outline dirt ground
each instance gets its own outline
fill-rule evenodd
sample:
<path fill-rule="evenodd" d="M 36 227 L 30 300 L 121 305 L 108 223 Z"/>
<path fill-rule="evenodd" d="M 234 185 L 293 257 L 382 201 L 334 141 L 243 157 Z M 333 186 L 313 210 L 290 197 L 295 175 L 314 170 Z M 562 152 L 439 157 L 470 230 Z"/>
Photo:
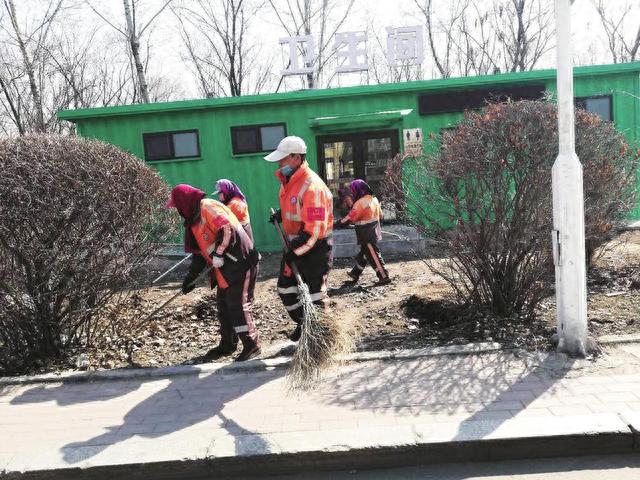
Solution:
<path fill-rule="evenodd" d="M 368 350 L 410 348 L 465 343 L 472 341 L 498 341 L 508 347 L 525 348 L 551 348 L 550 337 L 555 330 L 555 301 L 552 295 L 540 305 L 538 320 L 514 328 L 503 321 L 492 319 L 467 321 L 449 313 L 440 315 L 426 302 L 428 309 L 425 313 L 425 302 L 434 301 L 437 307 L 452 294 L 451 290 L 444 280 L 431 272 L 424 260 L 414 258 L 387 258 L 387 264 L 394 283 L 381 287 L 373 286 L 375 275 L 369 267 L 356 285 L 348 284 L 347 271 L 351 264 L 349 259 L 337 259 L 329 279 L 329 301 L 331 314 L 357 326 L 357 350 Z M 63 364 L 56 365 L 53 369 L 84 368 L 96 369 L 125 367 L 133 365 L 145 367 L 197 363 L 199 357 L 218 342 L 215 295 L 203 282 L 202 286 L 185 296 L 180 296 L 150 320 L 139 332 L 120 337 L 105 332 L 88 352 L 75 354 Z M 640 332 L 640 231 L 625 233 L 611 243 L 589 273 L 588 288 L 588 313 L 592 335 Z M 276 279 L 280 255 L 264 255 L 255 294 L 254 316 L 265 350 L 272 351 L 275 344 L 286 345 L 286 336 L 294 327 L 276 294 Z M 126 311 L 120 312 L 121 320 L 134 325 L 179 290 L 184 268 L 159 285 L 143 288 L 135 292 Z M 162 269 L 149 272 L 148 279 L 155 278 Z M 41 371 L 53 368 L 42 366 Z M 160 266 L 167 269 L 170 263 Z"/>
<path fill-rule="evenodd" d="M 371 269 L 366 270 L 357 286 L 349 284 L 346 273 L 351 263 L 348 259 L 336 260 L 329 282 L 330 307 L 333 314 L 358 326 L 358 350 L 410 348 L 486 340 L 494 340 L 513 347 L 548 348 L 550 336 L 555 330 L 555 303 L 553 295 L 544 301 L 539 310 L 540 321 L 517 331 L 502 329 L 490 324 L 461 325 L 460 320 L 447 322 L 445 318 L 425 318 L 420 309 L 425 301 L 448 299 L 452 290 L 440 277 L 432 273 L 424 260 L 413 258 L 388 258 L 388 267 L 394 282 L 389 286 L 374 287 L 375 275 Z M 130 359 L 122 339 L 105 337 L 88 354 L 90 368 L 111 368 L 128 366 L 131 359 L 138 366 L 162 366 L 194 362 L 218 341 L 215 301 L 215 294 L 205 284 L 185 296 L 180 296 L 150 321 L 144 330 L 134 336 L 132 354 Z M 589 276 L 588 308 L 591 332 L 597 336 L 610 333 L 630 333 L 640 331 L 640 284 L 631 280 L 640 274 L 640 231 L 624 233 L 608 246 L 607 250 L 597 261 Z M 254 315 L 264 346 L 285 342 L 287 333 L 294 327 L 280 302 L 275 288 L 279 255 L 264 255 L 255 294 Z M 180 288 L 181 271 L 161 285 L 142 289 L 136 292 L 130 314 L 140 319 L 176 292 Z"/>

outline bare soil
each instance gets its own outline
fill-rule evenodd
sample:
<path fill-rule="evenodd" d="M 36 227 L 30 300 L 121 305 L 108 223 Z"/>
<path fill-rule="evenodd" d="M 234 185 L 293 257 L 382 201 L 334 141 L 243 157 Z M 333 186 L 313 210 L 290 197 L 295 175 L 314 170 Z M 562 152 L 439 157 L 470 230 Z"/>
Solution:
<path fill-rule="evenodd" d="M 550 335 L 555 332 L 555 301 L 552 295 L 541 304 L 537 320 L 524 322 L 517 319 L 500 319 L 478 314 L 471 316 L 457 310 L 451 301 L 452 290 L 444 280 L 430 271 L 425 261 L 415 258 L 388 258 L 387 262 L 393 281 L 392 285 L 377 287 L 372 285 L 376 279 L 372 269 L 366 270 L 357 286 L 348 283 L 346 272 L 352 263 L 348 260 L 337 260 L 329 278 L 329 302 L 332 315 L 357 325 L 357 350 L 413 348 L 482 341 L 497 341 L 508 347 L 550 349 Z M 149 321 L 140 332 L 123 337 L 103 334 L 92 348 L 82 354 L 76 353 L 70 358 L 56 365 L 43 366 L 38 370 L 65 369 L 78 367 L 94 369 L 127 367 L 132 365 L 145 367 L 197 363 L 202 355 L 219 341 L 214 294 L 204 283 L 186 296 L 180 296 Z M 588 288 L 588 309 L 591 333 L 597 335 L 640 332 L 640 231 L 625 232 L 609 245 L 589 273 Z M 255 294 L 254 316 L 265 350 L 274 351 L 269 346 L 286 345 L 286 336 L 294 327 L 276 294 L 276 279 L 280 255 L 264 255 Z M 128 310 L 121 312 L 122 321 L 134 325 L 179 290 L 182 272 L 178 272 L 164 284 L 138 289 L 132 297 Z M 154 278 L 161 270 L 149 272 L 149 279 Z"/>

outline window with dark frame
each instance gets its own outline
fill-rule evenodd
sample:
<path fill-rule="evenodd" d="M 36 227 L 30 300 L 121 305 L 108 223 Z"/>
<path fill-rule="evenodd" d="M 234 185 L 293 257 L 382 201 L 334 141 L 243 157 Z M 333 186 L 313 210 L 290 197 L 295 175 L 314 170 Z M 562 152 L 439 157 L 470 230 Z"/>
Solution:
<path fill-rule="evenodd" d="M 601 96 L 580 97 L 574 98 L 574 104 L 576 108 L 583 109 L 591 113 L 597 114 L 602 120 L 609 121 L 613 121 L 612 100 L 611 95 L 599 95 Z"/>
<path fill-rule="evenodd" d="M 287 136 L 285 123 L 279 123 L 275 124 L 269 124 L 231 127 L 232 149 L 234 155 L 266 152 L 274 150 L 282 139 Z"/>
<path fill-rule="evenodd" d="M 436 93 L 422 94 L 418 96 L 419 115 L 426 115 L 444 113 L 451 113 L 460 112 L 482 108 L 490 101 L 495 102 L 502 102 L 510 99 L 514 101 L 521 100 L 533 100 L 543 98 L 545 91 L 545 86 L 542 84 L 534 84 L 530 85 L 508 86 Z"/>
<path fill-rule="evenodd" d="M 169 160 L 196 158 L 200 156 L 199 135 L 197 130 L 150 133 L 143 134 L 143 138 L 145 157 L 146 161 Z"/>

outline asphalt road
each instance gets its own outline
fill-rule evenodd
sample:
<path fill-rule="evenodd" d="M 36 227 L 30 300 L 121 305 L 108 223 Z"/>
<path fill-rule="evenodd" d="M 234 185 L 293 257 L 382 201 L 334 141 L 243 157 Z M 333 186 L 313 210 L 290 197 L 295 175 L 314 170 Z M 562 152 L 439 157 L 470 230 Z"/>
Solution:
<path fill-rule="evenodd" d="M 526 460 L 495 462 L 453 464 L 417 467 L 407 467 L 385 470 L 328 472 L 316 473 L 307 472 L 294 475 L 263 477 L 272 480 L 290 480 L 303 478 L 307 480 L 358 480 L 362 479 L 385 480 L 508 480 L 640 480 L 640 454 L 637 455 L 613 455 L 609 456 Z"/>

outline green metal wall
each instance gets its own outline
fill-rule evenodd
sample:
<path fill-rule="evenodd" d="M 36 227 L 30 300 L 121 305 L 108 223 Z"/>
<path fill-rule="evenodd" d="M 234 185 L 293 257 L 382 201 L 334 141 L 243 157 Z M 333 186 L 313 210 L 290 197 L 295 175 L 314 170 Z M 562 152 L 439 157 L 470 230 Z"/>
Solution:
<path fill-rule="evenodd" d="M 149 162 L 171 186 L 181 183 L 188 183 L 210 193 L 216 178 L 228 178 L 238 183 L 248 198 L 253 229 L 258 247 L 265 251 L 279 249 L 279 244 L 271 226 L 267 221 L 269 208 L 277 206 L 279 185 L 274 175 L 276 166 L 262 160 L 263 154 L 232 155 L 230 127 L 248 125 L 286 122 L 287 134 L 301 136 L 308 143 L 308 161 L 313 169 L 317 168 L 316 136 L 330 133 L 324 125 L 322 132 L 310 126 L 310 119 L 321 117 L 340 116 L 411 109 L 410 113 L 396 119 L 388 120 L 382 129 L 421 128 L 424 135 L 438 134 L 440 128 L 454 125 L 462 118 L 462 113 L 419 116 L 417 96 L 423 92 L 447 89 L 446 85 L 465 89 L 465 80 L 453 81 L 410 82 L 404 89 L 402 85 L 350 89 L 360 94 L 348 96 L 336 89 L 334 95 L 311 92 L 305 97 L 302 93 L 282 94 L 282 102 L 273 95 L 252 98 L 269 98 L 269 101 L 219 103 L 198 109 L 178 108 L 182 102 L 173 103 L 171 109 L 162 110 L 161 105 L 153 111 L 143 111 L 153 106 L 140 106 L 141 112 L 129 111 L 122 115 L 100 115 L 101 108 L 88 111 L 97 113 L 74 119 L 81 135 L 108 141 L 144 159 L 142 135 L 146 133 L 195 129 L 199 131 L 201 157 L 197 159 Z M 640 90 L 638 80 L 640 65 L 636 71 L 575 77 L 575 96 L 612 94 L 614 118 L 617 128 L 633 141 L 640 138 Z M 542 78 L 529 71 L 528 74 L 485 77 L 496 82 L 481 85 L 524 83 L 520 78 L 532 83 L 544 83 L 548 91 L 555 92 L 555 81 L 548 73 Z M 342 124 L 339 128 L 340 133 L 373 129 L 369 126 L 359 126 L 354 121 L 353 126 Z M 640 208 L 633 212 L 634 218 L 640 218 Z M 361 93 L 370 90 L 370 94 Z"/>

